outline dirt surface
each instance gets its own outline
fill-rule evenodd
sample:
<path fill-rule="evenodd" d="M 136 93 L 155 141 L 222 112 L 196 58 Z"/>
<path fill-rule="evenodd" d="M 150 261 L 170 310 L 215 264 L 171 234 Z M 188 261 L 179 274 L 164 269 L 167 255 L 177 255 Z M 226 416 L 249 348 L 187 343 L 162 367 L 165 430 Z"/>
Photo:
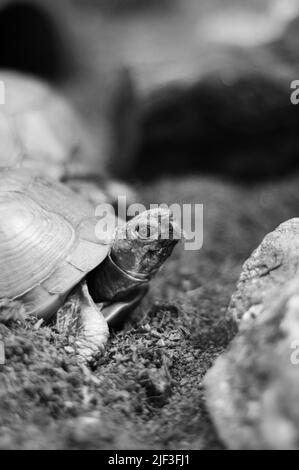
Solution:
<path fill-rule="evenodd" d="M 204 203 L 204 246 L 199 252 L 185 251 L 180 246 L 153 284 L 149 294 L 124 330 L 112 333 L 105 356 L 92 370 L 78 366 L 74 358 L 65 351 L 62 339 L 49 327 L 34 329 L 35 319 L 27 323 L 0 327 L 6 350 L 6 364 L 0 367 L 0 448 L 100 448 L 133 448 L 214 449 L 222 447 L 206 411 L 202 378 L 215 359 L 227 346 L 234 333 L 233 325 L 225 320 L 225 311 L 244 261 L 267 233 L 284 220 L 298 215 L 299 205 L 298 186 L 299 176 L 271 185 L 245 188 L 218 181 L 199 178 L 162 181 L 141 190 L 147 202 L 185 202 Z"/>

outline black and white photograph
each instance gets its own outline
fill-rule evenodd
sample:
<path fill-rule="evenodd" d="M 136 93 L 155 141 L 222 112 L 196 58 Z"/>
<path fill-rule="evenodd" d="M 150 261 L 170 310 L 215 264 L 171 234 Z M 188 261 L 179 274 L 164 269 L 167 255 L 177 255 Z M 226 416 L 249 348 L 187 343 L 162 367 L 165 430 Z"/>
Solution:
<path fill-rule="evenodd" d="M 137 468 L 187 468 L 200 462 L 201 451 L 299 450 L 299 0 L 0 0 L 0 451 L 98 450 L 98 466 Z"/>

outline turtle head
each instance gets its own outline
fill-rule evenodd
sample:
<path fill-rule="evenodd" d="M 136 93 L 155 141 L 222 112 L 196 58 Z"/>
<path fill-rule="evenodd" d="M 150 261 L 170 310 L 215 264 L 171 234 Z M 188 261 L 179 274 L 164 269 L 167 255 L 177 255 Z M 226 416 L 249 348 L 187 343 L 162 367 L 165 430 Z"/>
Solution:
<path fill-rule="evenodd" d="M 159 208 L 143 212 L 125 224 L 121 224 L 116 230 L 114 241 L 111 247 L 109 256 L 94 270 L 88 276 L 89 290 L 95 302 L 111 302 L 113 316 L 118 317 L 123 309 L 133 305 L 129 302 L 139 302 L 146 291 L 147 284 L 171 254 L 174 247 L 182 237 L 182 231 L 169 210 Z M 115 310 L 119 301 L 123 302 L 119 310 Z M 108 317 L 112 315 L 109 309 Z"/>
<path fill-rule="evenodd" d="M 117 229 L 114 243 L 111 249 L 111 257 L 116 264 L 124 271 L 136 278 L 145 279 L 151 279 L 170 255 L 174 247 L 182 237 L 182 232 L 178 224 L 174 219 L 172 212 L 166 209 L 159 208 L 143 212 L 122 226 Z"/>

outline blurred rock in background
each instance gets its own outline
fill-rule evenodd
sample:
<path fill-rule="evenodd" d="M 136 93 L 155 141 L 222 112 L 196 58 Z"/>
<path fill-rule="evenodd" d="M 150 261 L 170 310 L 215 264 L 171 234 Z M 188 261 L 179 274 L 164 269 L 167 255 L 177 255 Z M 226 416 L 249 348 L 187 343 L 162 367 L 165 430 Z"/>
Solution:
<path fill-rule="evenodd" d="M 4 0 L 0 4 L 0 65 L 28 71 L 57 82 L 72 98 L 89 120 L 99 138 L 99 152 L 101 159 L 118 176 L 130 178 L 153 178 L 165 173 L 204 172 L 252 180 L 277 176 L 294 170 L 299 166 L 297 122 L 299 109 L 290 102 L 290 82 L 299 78 L 298 55 L 299 32 L 298 28 L 299 0 L 171 0 L 156 1 L 118 0 L 111 2 L 103 0 L 52 2 Z"/>
<path fill-rule="evenodd" d="M 53 14 L 46 5 L 46 2 L 26 1 L 0 0 L 0 62 L 1 68 L 10 68 L 37 75 L 47 79 L 54 80 L 64 77 L 69 67 L 67 51 L 65 47 L 66 37 L 58 19 L 58 10 Z"/>

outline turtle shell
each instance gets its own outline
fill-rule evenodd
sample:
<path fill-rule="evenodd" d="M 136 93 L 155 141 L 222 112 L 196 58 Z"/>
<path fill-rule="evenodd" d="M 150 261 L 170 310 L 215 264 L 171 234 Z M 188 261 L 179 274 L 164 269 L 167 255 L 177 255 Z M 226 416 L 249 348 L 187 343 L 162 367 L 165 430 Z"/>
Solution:
<path fill-rule="evenodd" d="M 73 167 L 82 160 L 93 163 L 97 157 L 97 150 L 95 141 L 86 128 L 75 109 L 61 96 L 49 86 L 33 78 L 14 73 L 0 71 L 0 80 L 4 90 L 4 104 L 0 103 L 0 167 L 23 167 L 32 169 L 38 174 L 49 176 L 60 181 L 67 171 L 68 166 Z"/>
<path fill-rule="evenodd" d="M 0 172 L 0 299 L 19 300 L 25 307 L 27 313 L 47 317 L 54 313 L 63 303 L 66 296 L 75 285 L 104 260 L 108 253 L 113 235 L 111 226 L 110 232 L 104 233 L 100 240 L 96 229 L 97 219 L 91 205 L 64 185 L 38 176 L 33 176 L 25 169 L 7 169 Z"/>

